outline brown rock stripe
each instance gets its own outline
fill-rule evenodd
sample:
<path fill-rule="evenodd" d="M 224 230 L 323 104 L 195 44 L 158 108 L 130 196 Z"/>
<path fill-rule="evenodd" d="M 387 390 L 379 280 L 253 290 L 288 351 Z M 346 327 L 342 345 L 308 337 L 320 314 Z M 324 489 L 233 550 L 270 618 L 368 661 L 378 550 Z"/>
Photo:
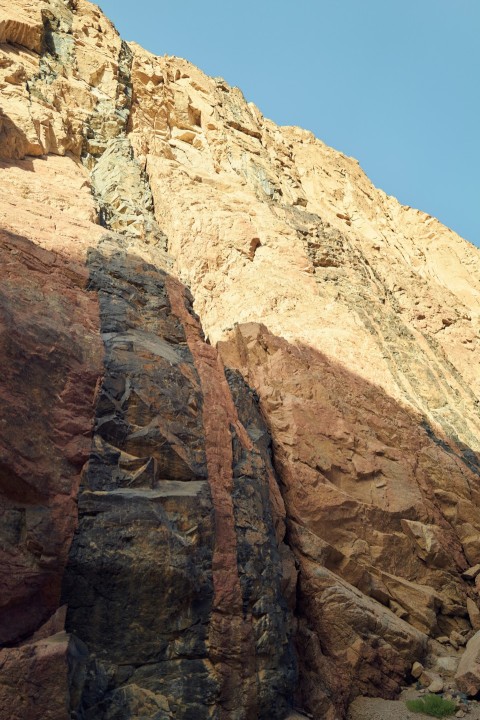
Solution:
<path fill-rule="evenodd" d="M 189 347 L 199 374 L 204 397 L 203 414 L 208 473 L 215 515 L 215 542 L 212 565 L 214 592 L 213 609 L 210 636 L 210 654 L 218 673 L 221 686 L 221 717 L 255 718 L 256 691 L 254 681 L 254 670 L 250 666 L 254 664 L 255 648 L 250 617 L 243 617 L 241 588 L 237 560 L 237 544 L 232 493 L 233 488 L 232 465 L 233 460 L 230 427 L 233 426 L 243 446 L 248 450 L 252 450 L 252 442 L 239 420 L 224 373 L 223 365 L 217 351 L 202 340 L 199 325 L 187 310 L 183 286 L 171 276 L 166 279 L 167 290 L 173 312 L 180 318 L 184 326 Z"/>

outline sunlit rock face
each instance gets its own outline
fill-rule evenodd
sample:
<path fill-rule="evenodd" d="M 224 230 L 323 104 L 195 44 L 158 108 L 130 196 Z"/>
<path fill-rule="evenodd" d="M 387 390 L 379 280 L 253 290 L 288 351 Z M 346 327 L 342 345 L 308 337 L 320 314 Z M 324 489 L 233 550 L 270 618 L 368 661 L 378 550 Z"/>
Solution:
<path fill-rule="evenodd" d="M 0 202 L 2 407 L 0 445 L 0 717 L 96 720 L 223 718 L 285 718 L 295 706 L 318 718 L 339 718 L 357 694 L 394 697 L 414 661 L 423 658 L 429 638 L 470 629 L 478 613 L 478 588 L 463 572 L 480 562 L 478 364 L 479 360 L 480 256 L 477 250 L 428 215 L 403 206 L 374 187 L 356 163 L 299 128 L 279 128 L 220 78 L 212 79 L 183 59 L 155 56 L 122 39 L 97 7 L 84 1 L 0 2 Z"/>

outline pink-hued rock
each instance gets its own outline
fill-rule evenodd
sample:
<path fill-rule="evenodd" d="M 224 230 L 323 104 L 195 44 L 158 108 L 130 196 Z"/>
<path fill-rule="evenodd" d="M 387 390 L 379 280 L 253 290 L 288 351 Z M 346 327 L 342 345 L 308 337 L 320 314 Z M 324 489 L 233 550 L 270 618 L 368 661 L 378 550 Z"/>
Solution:
<path fill-rule="evenodd" d="M 0 717 L 15 720 L 69 720 L 70 716 L 70 694 L 68 684 L 68 659 L 69 637 L 64 631 L 49 637 L 19 647 L 0 650 Z"/>
<path fill-rule="evenodd" d="M 88 274 L 82 265 L 58 253 L 42 249 L 26 238 L 0 231 L 2 282 L 0 306 L 0 353 L 3 360 L 3 374 L 0 392 L 2 408 L 2 430 L 0 440 L 0 514 L 2 520 L 0 618 L 0 641 L 10 643 L 20 640 L 32 633 L 57 610 L 63 572 L 76 523 L 76 495 L 82 468 L 89 455 L 92 429 L 92 406 L 96 384 L 101 373 L 102 346 L 98 333 L 98 307 L 96 297 L 86 290 Z"/>

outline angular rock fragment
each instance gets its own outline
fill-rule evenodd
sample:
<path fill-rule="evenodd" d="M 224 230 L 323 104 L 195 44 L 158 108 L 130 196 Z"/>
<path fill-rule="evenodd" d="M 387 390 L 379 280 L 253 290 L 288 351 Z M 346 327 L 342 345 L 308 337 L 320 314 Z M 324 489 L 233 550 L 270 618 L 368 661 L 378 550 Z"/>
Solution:
<path fill-rule="evenodd" d="M 475 696 L 480 690 L 480 632 L 477 632 L 468 642 L 465 650 L 461 658 L 455 678 L 456 684 L 460 690 L 470 696 Z"/>

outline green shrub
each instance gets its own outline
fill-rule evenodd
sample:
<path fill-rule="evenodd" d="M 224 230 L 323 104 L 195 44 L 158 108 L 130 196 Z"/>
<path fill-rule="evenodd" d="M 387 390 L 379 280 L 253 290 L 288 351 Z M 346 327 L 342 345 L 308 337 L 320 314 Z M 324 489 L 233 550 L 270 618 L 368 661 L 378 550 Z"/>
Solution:
<path fill-rule="evenodd" d="M 406 701 L 406 705 L 409 710 L 416 713 L 422 713 L 439 718 L 449 716 L 455 713 L 456 709 L 456 705 L 454 701 L 444 699 L 437 695 L 431 694 L 419 699 Z"/>

